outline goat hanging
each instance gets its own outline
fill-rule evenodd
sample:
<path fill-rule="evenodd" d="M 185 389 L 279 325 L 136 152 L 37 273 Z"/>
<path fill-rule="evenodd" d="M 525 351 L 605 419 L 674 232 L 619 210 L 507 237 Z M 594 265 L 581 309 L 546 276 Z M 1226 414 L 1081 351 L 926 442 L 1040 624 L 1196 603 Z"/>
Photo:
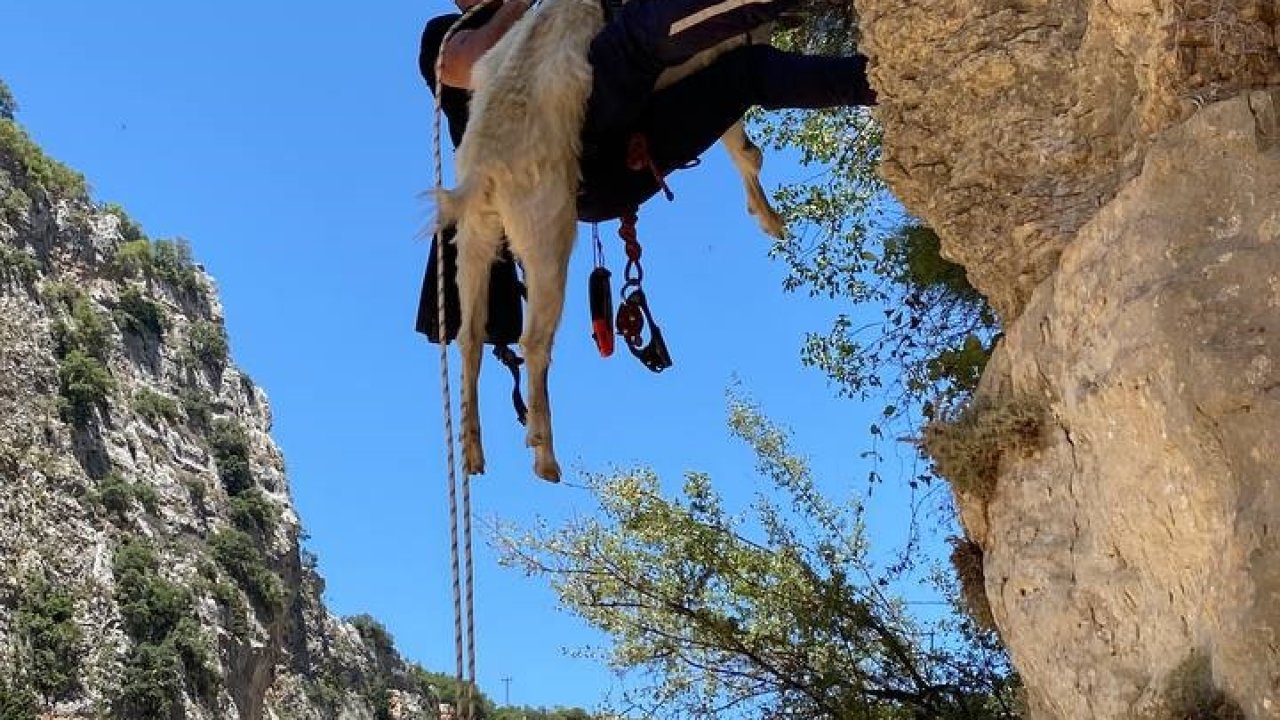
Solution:
<path fill-rule="evenodd" d="M 526 444 L 534 450 L 534 473 L 547 481 L 558 482 L 561 471 L 554 452 L 547 383 L 552 343 L 562 315 L 568 263 L 576 235 L 581 131 L 593 75 L 586 49 L 604 23 L 600 0 L 544 0 L 521 18 L 472 70 L 473 93 L 467 130 L 455 155 L 457 188 L 438 193 L 439 224 L 457 223 L 458 273 L 461 325 L 458 337 L 462 358 L 461 435 L 464 471 L 479 474 L 485 467 L 477 404 L 477 384 L 487 311 L 488 269 L 505 238 L 523 268 L 528 301 L 521 343 L 528 371 L 528 425 Z M 768 205 L 758 179 L 762 156 L 738 122 L 721 137 L 748 191 L 749 207 L 768 233 L 781 237 L 782 221 Z M 708 63 L 726 45 L 706 51 L 679 68 L 664 73 L 659 88 Z M 645 313 L 643 294 L 630 296 Z M 729 42 L 735 46 L 747 40 L 744 35 Z"/>

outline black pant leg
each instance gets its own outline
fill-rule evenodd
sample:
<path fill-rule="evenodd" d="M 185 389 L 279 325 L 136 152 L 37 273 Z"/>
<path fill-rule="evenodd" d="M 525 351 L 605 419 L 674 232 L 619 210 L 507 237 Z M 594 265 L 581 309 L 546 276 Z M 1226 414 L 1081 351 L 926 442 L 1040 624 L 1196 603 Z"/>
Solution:
<path fill-rule="evenodd" d="M 731 50 L 707 68 L 652 95 L 640 128 L 646 133 L 651 154 L 660 168 L 668 169 L 685 164 L 703 153 L 753 105 L 768 109 L 799 108 L 808 109 L 875 104 L 875 96 L 866 78 L 866 58 L 861 56 L 841 57 L 809 56 L 783 51 L 768 45 L 752 45 Z"/>
<path fill-rule="evenodd" d="M 631 125 L 639 115 L 663 70 L 680 65 L 698 53 L 730 38 L 741 35 L 769 21 L 796 4 L 799 0 L 629 0 L 592 41 L 588 56 L 593 68 L 593 85 L 586 121 L 587 127 L 599 132 L 606 132 Z"/>

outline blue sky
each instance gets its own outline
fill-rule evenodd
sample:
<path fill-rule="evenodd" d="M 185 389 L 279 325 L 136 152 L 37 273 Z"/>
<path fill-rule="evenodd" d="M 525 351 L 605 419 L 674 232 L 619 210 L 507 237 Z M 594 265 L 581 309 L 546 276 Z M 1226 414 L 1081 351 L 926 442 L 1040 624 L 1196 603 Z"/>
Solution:
<path fill-rule="evenodd" d="M 269 395 L 296 503 L 327 582 L 326 600 L 338 614 L 371 613 L 385 623 L 407 656 L 433 670 L 453 672 L 444 461 L 437 349 L 411 330 L 427 245 L 415 238 L 429 218 L 419 194 L 431 186 L 431 103 L 415 69 L 421 24 L 450 7 L 443 2 L 305 3 L 43 0 L 0 4 L 0 71 L 20 103 L 19 119 L 50 154 L 84 173 L 99 200 L 118 202 L 154 237 L 185 237 L 220 288 L 235 359 Z M 673 485 L 685 469 L 708 471 L 731 501 L 755 489 L 750 451 L 727 436 L 725 391 L 737 379 L 774 419 L 791 427 L 829 488 L 855 493 L 863 486 L 866 417 L 855 403 L 836 399 L 822 374 L 799 365 L 803 333 L 827 328 L 838 306 L 782 293 L 783 266 L 767 257 L 769 243 L 746 215 L 739 183 L 721 149 L 712 149 L 700 168 L 670 177 L 677 201 L 652 200 L 641 213 L 647 292 L 677 364 L 662 375 L 652 375 L 623 351 L 602 361 L 591 343 L 585 289 L 592 256 L 585 242 L 576 251 L 551 380 L 558 454 L 571 484 L 576 471 L 649 464 Z M 477 561 L 478 664 L 481 687 L 501 702 L 508 677 L 512 704 L 594 706 L 611 685 L 607 671 L 560 652 L 599 639 L 556 605 L 543 585 L 497 567 L 480 534 Z M 583 490 L 537 481 L 509 404 L 509 377 L 487 359 L 481 401 L 489 472 L 473 481 L 477 520 L 567 516 L 591 508 Z M 886 492 L 882 522 L 873 518 L 873 542 L 892 547 L 902 536 L 893 518 L 905 514 L 898 496 Z M 769 186 L 800 172 L 775 156 L 764 174 Z M 600 228 L 616 275 L 622 250 L 611 223 Z"/>

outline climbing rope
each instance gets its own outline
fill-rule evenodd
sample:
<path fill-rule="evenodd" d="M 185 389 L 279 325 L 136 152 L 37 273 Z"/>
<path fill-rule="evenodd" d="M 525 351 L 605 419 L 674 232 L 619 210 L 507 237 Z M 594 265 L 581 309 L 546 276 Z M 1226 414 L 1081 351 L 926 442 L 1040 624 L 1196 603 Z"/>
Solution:
<path fill-rule="evenodd" d="M 474 692 L 476 677 L 474 618 L 474 575 L 471 513 L 470 476 L 464 472 L 461 483 L 462 505 L 463 565 L 460 573 L 457 464 L 455 454 L 451 393 L 448 363 L 448 337 L 445 307 L 445 259 L 443 229 L 437 221 L 433 230 L 437 251 L 437 298 L 442 395 L 446 446 L 450 524 L 451 574 L 454 611 L 455 649 L 458 713 L 461 720 L 472 720 L 476 717 Z M 434 165 L 437 196 L 443 189 L 443 158 L 441 136 L 441 95 L 443 88 L 440 79 L 443 51 L 450 39 L 466 20 L 496 0 L 483 0 L 464 13 L 449 29 L 442 40 L 435 64 L 434 113 Z M 461 573 L 465 572 L 465 595 L 463 589 Z M 464 678 L 464 658 L 466 669 Z"/>

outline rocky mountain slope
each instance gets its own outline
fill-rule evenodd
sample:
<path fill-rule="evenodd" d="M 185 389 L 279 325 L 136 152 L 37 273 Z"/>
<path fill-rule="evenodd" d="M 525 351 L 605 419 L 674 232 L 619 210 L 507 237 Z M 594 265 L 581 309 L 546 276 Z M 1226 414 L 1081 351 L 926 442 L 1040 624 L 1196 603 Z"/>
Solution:
<path fill-rule="evenodd" d="M 410 718 L 434 716 L 435 703 L 420 673 L 404 664 L 379 624 L 365 617 L 351 623 L 334 618 L 321 603 L 323 581 L 299 541 L 299 523 L 290 500 L 283 460 L 270 436 L 271 414 L 264 392 L 231 363 L 216 288 L 180 242 L 149 240 L 121 209 L 91 203 L 82 177 L 45 156 L 6 112 L 0 116 L 0 195 L 0 564 L 0 716 L 7 718 L 207 718 L 211 720 Z"/>
<path fill-rule="evenodd" d="M 924 0 L 856 0 L 880 98 L 886 177 L 908 208 L 940 233 L 944 248 L 999 311 L 1006 329 L 966 422 L 976 443 L 993 446 L 970 456 L 1001 456 L 987 479 L 958 489 L 964 526 L 983 553 L 984 589 L 995 621 L 1025 682 L 1035 718 L 1280 718 L 1280 500 L 1280 48 L 1280 4 L 1272 0 Z M 1042 431 L 1030 446 L 999 437 L 1013 409 L 1035 408 Z"/>

